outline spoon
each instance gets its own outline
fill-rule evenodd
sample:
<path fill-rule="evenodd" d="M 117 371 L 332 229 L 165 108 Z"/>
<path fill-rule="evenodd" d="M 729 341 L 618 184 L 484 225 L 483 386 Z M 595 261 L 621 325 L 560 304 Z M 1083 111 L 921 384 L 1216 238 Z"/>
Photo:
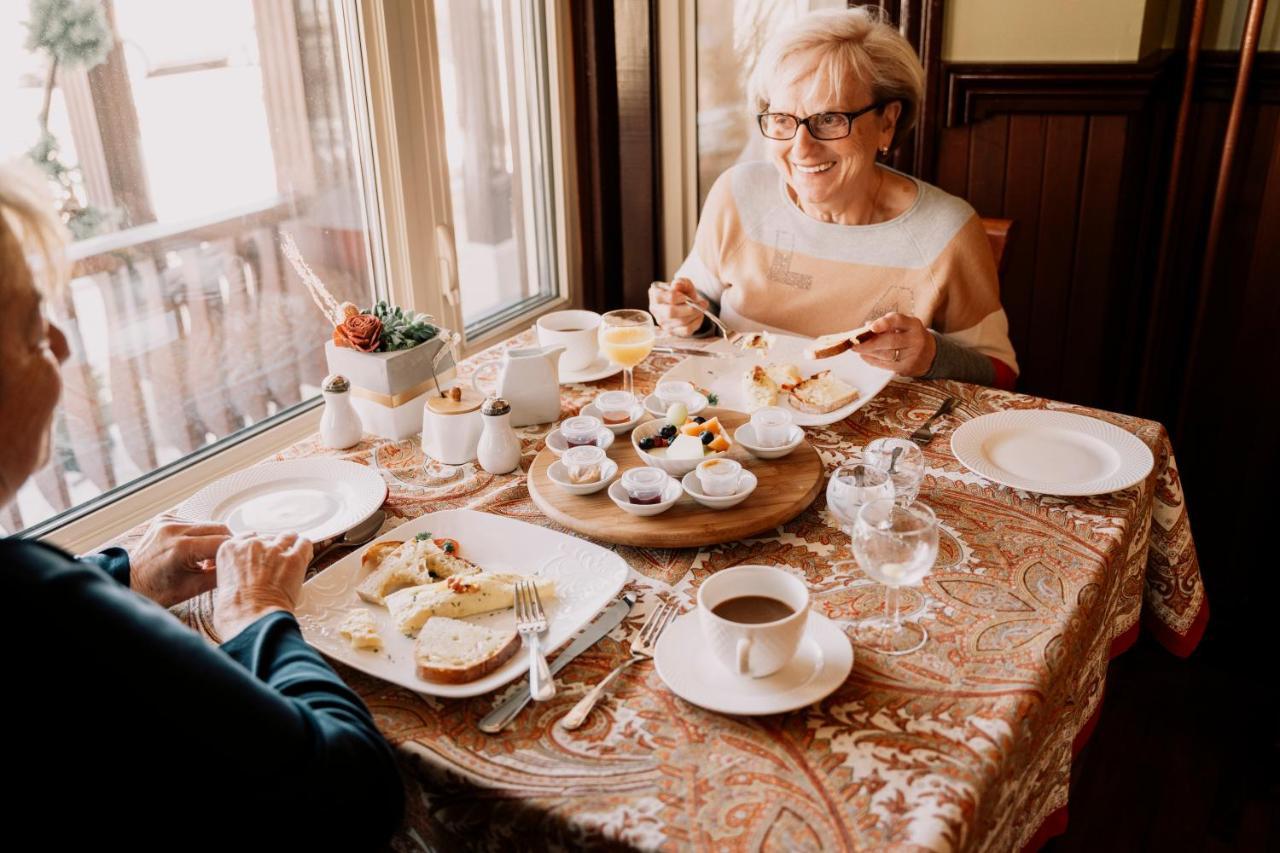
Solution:
<path fill-rule="evenodd" d="M 896 447 L 892 449 L 891 460 L 887 472 L 890 476 L 893 472 L 899 457 L 904 451 L 905 448 L 901 447 Z"/>
<path fill-rule="evenodd" d="M 378 509 L 368 518 L 316 553 L 307 568 L 314 566 L 325 556 L 337 548 L 355 547 L 365 544 L 375 537 L 385 518 L 386 514 L 384 510 Z"/>

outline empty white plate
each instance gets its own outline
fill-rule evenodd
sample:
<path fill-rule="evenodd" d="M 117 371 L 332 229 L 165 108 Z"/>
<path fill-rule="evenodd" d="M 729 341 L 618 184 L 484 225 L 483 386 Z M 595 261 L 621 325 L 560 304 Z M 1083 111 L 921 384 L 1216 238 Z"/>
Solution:
<path fill-rule="evenodd" d="M 962 425 L 951 435 L 951 448 L 958 461 L 976 474 L 997 483 L 1030 492 L 1061 496 L 1089 496 L 1113 492 L 1142 482 L 1155 464 L 1150 450 L 1140 439 L 1123 429 L 1095 418 L 1066 412 L 1035 410 L 1014 410 L 984 415 Z"/>
<path fill-rule="evenodd" d="M 660 677 L 675 694 L 698 706 L 721 713 L 739 715 L 758 715 L 782 713 L 805 707 L 824 698 L 844 683 L 852 668 L 854 655 L 851 642 L 835 623 L 810 609 L 804 638 L 794 658 L 775 674 L 761 678 L 752 678 L 732 673 L 716 659 L 704 640 L 697 613 L 692 612 L 678 618 L 662 633 L 655 651 L 655 667 Z"/>
<path fill-rule="evenodd" d="M 206 486 L 182 504 L 178 511 L 183 518 L 217 521 L 227 525 L 234 533 L 253 532 L 264 534 L 295 532 L 316 543 L 340 535 L 371 515 L 386 499 L 387 485 L 375 469 L 352 462 L 323 457 L 314 457 L 265 463 L 235 472 Z"/>

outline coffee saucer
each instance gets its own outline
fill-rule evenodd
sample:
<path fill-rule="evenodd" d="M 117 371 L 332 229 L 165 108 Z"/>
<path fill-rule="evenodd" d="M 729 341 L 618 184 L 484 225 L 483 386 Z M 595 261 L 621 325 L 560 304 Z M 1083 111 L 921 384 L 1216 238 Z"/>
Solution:
<path fill-rule="evenodd" d="M 577 370 L 558 369 L 558 380 L 560 384 L 579 383 L 586 383 L 606 379 L 622 371 L 621 365 L 610 362 L 608 358 L 602 355 L 598 355 L 595 359 L 585 367 Z"/>
<path fill-rule="evenodd" d="M 805 707 L 823 699 L 844 683 L 853 667 L 853 648 L 849 639 L 833 621 L 811 610 L 804 637 L 794 658 L 779 671 L 769 676 L 755 679 L 732 673 L 715 658 L 704 641 L 697 611 L 691 612 L 675 620 L 661 635 L 654 657 L 657 674 L 677 696 L 708 710 L 731 715 L 760 715 L 782 713 Z M 698 654 L 690 654 L 689 649 L 700 649 Z"/>

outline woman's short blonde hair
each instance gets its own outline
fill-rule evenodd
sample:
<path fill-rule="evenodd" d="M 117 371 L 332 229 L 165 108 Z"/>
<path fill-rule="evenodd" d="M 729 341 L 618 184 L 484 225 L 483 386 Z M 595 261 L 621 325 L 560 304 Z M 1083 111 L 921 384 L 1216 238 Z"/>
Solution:
<path fill-rule="evenodd" d="M 897 101 L 902 105 L 891 147 L 896 147 L 915 125 L 924 88 L 924 70 L 915 51 L 907 40 L 889 24 L 876 6 L 849 9 L 823 10 L 811 12 L 770 38 L 763 49 L 748 85 L 748 96 L 751 109 L 757 113 L 769 111 L 768 93 L 772 85 L 811 78 L 810 96 L 842 103 L 847 89 L 858 81 L 867 82 L 874 102 Z M 862 104 L 847 104 L 847 108 L 861 108 Z"/>
<path fill-rule="evenodd" d="M 25 279 L 25 271 L 29 271 L 37 288 L 48 297 L 59 293 L 69 277 L 65 252 L 67 233 L 57 214 L 44 176 L 32 165 L 15 161 L 0 165 L 0 294 L 5 294 L 15 280 Z"/>

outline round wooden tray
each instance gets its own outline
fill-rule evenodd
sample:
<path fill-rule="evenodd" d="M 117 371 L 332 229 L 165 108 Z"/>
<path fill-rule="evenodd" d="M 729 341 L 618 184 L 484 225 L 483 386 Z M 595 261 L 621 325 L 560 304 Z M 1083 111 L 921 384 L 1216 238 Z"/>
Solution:
<path fill-rule="evenodd" d="M 668 511 L 649 517 L 633 516 L 618 508 L 608 496 L 607 488 L 588 496 L 569 495 L 548 478 L 547 470 L 558 458 L 545 447 L 536 457 L 529 471 L 528 484 L 533 503 L 550 519 L 571 530 L 600 541 L 633 546 L 678 548 L 711 545 L 747 538 L 772 529 L 792 519 L 810 505 L 822 487 L 825 473 L 818 452 L 806 441 L 790 454 L 777 460 L 760 460 L 735 443 L 727 454 L 755 474 L 759 481 L 757 488 L 743 503 L 727 510 L 712 510 L 703 506 L 684 493 Z M 643 464 L 632 445 L 630 432 L 617 436 L 607 455 L 619 464 L 620 472 Z M 708 417 L 717 416 L 730 434 L 749 417 L 743 413 L 713 408 L 699 414 Z"/>

